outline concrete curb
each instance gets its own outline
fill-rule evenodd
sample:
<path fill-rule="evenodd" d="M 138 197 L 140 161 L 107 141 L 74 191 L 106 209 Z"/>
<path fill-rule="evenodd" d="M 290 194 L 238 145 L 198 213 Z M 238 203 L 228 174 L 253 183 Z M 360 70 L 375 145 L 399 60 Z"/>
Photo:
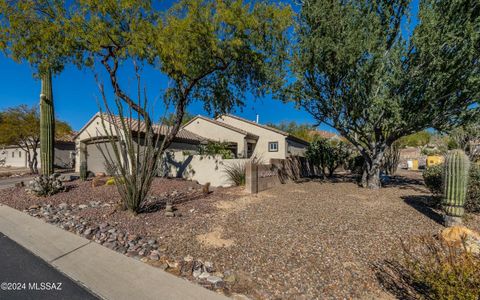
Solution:
<path fill-rule="evenodd" d="M 119 300 L 126 299 L 210 299 L 214 300 L 227 299 L 225 296 L 218 294 L 139 261 L 108 249 L 89 240 L 68 232 L 4 205 L 0 205 L 0 231 L 13 240 L 55 267 L 61 272 L 83 285 L 102 298 Z"/>

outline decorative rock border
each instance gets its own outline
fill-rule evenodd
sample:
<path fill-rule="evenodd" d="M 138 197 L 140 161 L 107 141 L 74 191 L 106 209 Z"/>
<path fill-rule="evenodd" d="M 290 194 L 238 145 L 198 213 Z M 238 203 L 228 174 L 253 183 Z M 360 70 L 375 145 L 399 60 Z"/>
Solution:
<path fill-rule="evenodd" d="M 180 259 L 176 259 L 169 257 L 165 254 L 166 247 L 159 244 L 156 239 L 149 237 L 142 237 L 136 234 L 126 232 L 119 229 L 114 225 L 107 223 L 93 224 L 75 213 L 81 210 L 112 206 L 114 204 L 104 203 L 97 201 L 92 201 L 87 204 L 83 204 L 79 205 L 63 203 L 56 206 L 49 204 L 33 205 L 23 211 L 28 214 L 44 220 L 44 221 L 81 236 L 100 244 L 110 249 L 160 268 L 174 275 L 186 278 L 212 290 L 220 291 L 227 294 L 230 286 L 236 282 L 236 275 L 231 271 L 220 272 L 216 270 L 212 262 L 204 261 L 188 256 Z"/>

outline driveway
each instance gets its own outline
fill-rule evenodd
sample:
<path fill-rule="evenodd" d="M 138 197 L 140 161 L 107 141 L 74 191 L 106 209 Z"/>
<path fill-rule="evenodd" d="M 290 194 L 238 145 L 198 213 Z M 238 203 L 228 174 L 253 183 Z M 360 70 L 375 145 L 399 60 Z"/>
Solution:
<path fill-rule="evenodd" d="M 82 287 L 52 267 L 42 260 L 1 233 L 0 234 L 0 299 L 45 299 L 82 299 L 89 300 L 98 298 Z"/>

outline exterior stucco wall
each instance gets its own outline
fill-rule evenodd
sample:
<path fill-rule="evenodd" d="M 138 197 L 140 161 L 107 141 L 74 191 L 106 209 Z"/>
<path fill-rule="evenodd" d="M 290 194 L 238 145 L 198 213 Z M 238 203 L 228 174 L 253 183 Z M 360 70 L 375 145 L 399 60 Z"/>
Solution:
<path fill-rule="evenodd" d="M 246 157 L 246 144 L 245 135 L 241 133 L 218 125 L 203 119 L 199 118 L 184 126 L 185 129 L 198 135 L 209 139 L 221 142 L 232 142 L 237 144 L 237 157 Z"/>
<path fill-rule="evenodd" d="M 264 128 L 233 118 L 229 116 L 223 116 L 216 119 L 217 120 L 259 136 L 259 138 L 255 147 L 254 154 L 256 157 L 261 158 L 264 163 L 268 163 L 270 159 L 285 159 L 287 155 L 286 136 Z M 278 142 L 278 152 L 269 152 L 268 145 L 269 142 Z"/>
<path fill-rule="evenodd" d="M 219 156 L 215 157 L 210 157 L 198 155 L 185 155 L 181 152 L 175 152 L 173 153 L 168 153 L 163 161 L 163 167 L 166 172 L 163 174 L 173 177 L 182 178 L 190 180 L 195 180 L 199 182 L 199 184 L 204 184 L 208 182 L 214 187 L 227 187 L 232 185 L 225 171 L 225 166 L 235 164 L 246 163 L 249 159 L 223 159 Z"/>
<path fill-rule="evenodd" d="M 27 166 L 26 153 L 25 151 L 19 148 L 6 148 L 1 150 L 0 151 L 0 158 L 1 160 L 5 159 L 5 163 L 4 166 L 19 167 L 25 167 Z M 12 156 L 12 152 L 14 156 L 13 158 Z"/>
<path fill-rule="evenodd" d="M 116 136 L 117 132 L 114 127 L 110 127 L 108 122 L 105 122 L 106 129 L 103 125 L 101 117 L 97 115 L 89 122 L 87 126 L 75 139 L 76 158 L 75 159 L 76 162 L 75 167 L 75 172 L 80 172 L 80 166 L 82 161 L 85 161 L 86 157 L 85 156 L 86 144 L 91 142 L 92 139 L 104 137 L 110 134 L 111 135 Z M 124 134 L 121 131 L 120 134 Z"/>
<path fill-rule="evenodd" d="M 306 154 L 307 147 L 305 144 L 295 141 L 288 139 L 287 140 L 287 156 L 298 156 L 305 157 L 305 152 Z"/>
<path fill-rule="evenodd" d="M 101 138 L 109 135 L 117 136 L 117 131 L 112 127 L 111 131 L 108 123 L 105 123 L 107 130 L 105 130 L 100 117 L 96 116 L 80 134 L 75 138 L 76 154 L 75 172 L 80 172 L 80 166 L 82 161 L 87 161 L 87 169 L 99 171 L 101 168 L 98 166 L 94 167 L 90 167 L 88 161 L 88 156 L 92 155 L 99 156 L 103 156 L 99 150 L 95 151 L 95 148 L 89 148 L 94 150 L 88 153 L 84 150 L 88 149 L 87 145 L 91 145 L 95 143 L 95 138 Z M 198 150 L 198 146 L 194 144 L 186 143 L 179 141 L 177 141 L 172 143 L 168 149 L 172 151 L 186 152 L 196 154 Z M 104 161 L 104 157 L 95 157 L 94 161 Z M 119 131 L 118 134 L 123 135 L 123 132 Z M 144 144 L 141 138 L 140 140 L 140 144 Z"/>

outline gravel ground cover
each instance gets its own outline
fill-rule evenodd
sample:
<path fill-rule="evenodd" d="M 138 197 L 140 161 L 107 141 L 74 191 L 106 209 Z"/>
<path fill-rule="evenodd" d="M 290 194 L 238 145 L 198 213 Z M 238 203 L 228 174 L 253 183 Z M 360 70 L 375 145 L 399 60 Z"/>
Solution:
<path fill-rule="evenodd" d="M 364 190 L 341 178 L 328 181 L 308 181 L 286 184 L 255 195 L 248 195 L 240 188 L 218 189 L 208 195 L 203 195 L 201 186 L 189 181 L 162 179 L 155 180 L 149 212 L 134 216 L 128 212 L 116 210 L 115 202 L 119 199 L 113 186 L 92 188 L 89 182 L 76 181 L 69 184 L 70 191 L 47 198 L 39 198 L 26 194 L 19 188 L 0 191 L 0 202 L 64 227 L 66 223 L 73 222 L 73 227 L 64 228 L 85 236 L 86 230 L 92 239 L 116 250 L 195 281 L 207 287 L 230 295 L 242 294 L 254 299 L 388 299 L 394 297 L 381 287 L 376 275 L 377 266 L 399 254 L 401 240 L 420 234 L 435 234 L 442 228 L 440 212 L 427 205 L 430 199 L 427 189 L 422 185 L 420 173 L 403 172 L 379 191 Z M 162 211 L 165 199 L 173 200 L 180 217 L 166 217 Z M 475 230 L 480 230 L 480 217 L 469 215 L 465 224 Z"/>

